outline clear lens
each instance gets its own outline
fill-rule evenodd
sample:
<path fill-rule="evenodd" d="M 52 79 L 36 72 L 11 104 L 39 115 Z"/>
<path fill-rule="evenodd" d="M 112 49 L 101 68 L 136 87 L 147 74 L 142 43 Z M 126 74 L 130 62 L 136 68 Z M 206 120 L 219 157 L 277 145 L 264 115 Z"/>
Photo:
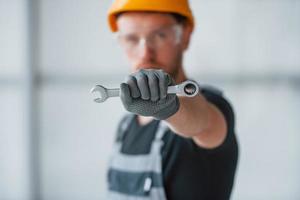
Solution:
<path fill-rule="evenodd" d="M 141 37 L 134 33 L 127 34 L 123 33 L 118 33 L 118 38 L 121 45 L 127 50 L 133 51 L 137 49 L 141 46 L 147 45 L 149 47 L 156 50 L 166 45 L 172 44 L 175 45 L 179 43 L 181 39 L 182 33 L 182 26 L 177 24 L 175 25 L 174 25 L 157 30 L 144 37 Z"/>

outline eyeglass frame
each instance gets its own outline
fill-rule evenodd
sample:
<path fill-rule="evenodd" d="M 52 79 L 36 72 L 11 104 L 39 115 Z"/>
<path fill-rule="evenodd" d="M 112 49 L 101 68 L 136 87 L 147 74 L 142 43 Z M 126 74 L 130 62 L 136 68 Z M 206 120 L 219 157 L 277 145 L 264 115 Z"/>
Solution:
<path fill-rule="evenodd" d="M 116 33 L 116 36 L 121 46 L 125 48 L 126 50 L 133 51 L 138 49 L 142 46 L 148 45 L 151 49 L 155 49 L 156 50 L 169 42 L 173 42 L 174 46 L 175 45 L 179 44 L 182 38 L 183 32 L 183 28 L 182 24 L 173 24 L 159 29 L 154 31 L 147 36 L 141 37 L 132 33 L 124 34 L 120 31 Z M 164 30 L 170 30 L 172 31 L 169 36 L 165 35 L 165 36 L 161 35 L 163 31 Z M 128 44 L 123 43 L 128 41 Z M 173 41 L 169 40 L 173 38 Z M 133 44 L 129 44 L 130 41 Z M 164 38 L 162 37 L 167 37 L 168 38 Z M 124 40 L 127 39 L 127 41 Z M 173 34 L 175 35 L 170 35 Z"/>

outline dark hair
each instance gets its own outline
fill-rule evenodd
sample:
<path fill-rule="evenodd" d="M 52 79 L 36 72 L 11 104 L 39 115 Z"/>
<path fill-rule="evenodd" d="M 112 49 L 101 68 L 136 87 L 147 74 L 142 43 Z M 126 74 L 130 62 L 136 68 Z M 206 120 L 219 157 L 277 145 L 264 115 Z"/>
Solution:
<path fill-rule="evenodd" d="M 177 23 L 185 25 L 186 24 L 188 20 L 187 21 L 187 17 L 184 16 L 177 13 L 170 13 L 172 17 L 173 16 L 174 17 Z"/>

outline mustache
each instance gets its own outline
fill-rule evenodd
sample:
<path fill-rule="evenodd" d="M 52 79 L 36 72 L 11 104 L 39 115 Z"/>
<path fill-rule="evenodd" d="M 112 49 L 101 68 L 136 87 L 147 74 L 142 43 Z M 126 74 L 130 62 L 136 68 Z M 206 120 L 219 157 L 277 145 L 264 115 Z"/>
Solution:
<path fill-rule="evenodd" d="M 137 66 L 136 68 L 137 70 L 144 69 L 162 69 L 163 67 L 163 66 L 157 63 L 142 63 L 135 66 Z"/>

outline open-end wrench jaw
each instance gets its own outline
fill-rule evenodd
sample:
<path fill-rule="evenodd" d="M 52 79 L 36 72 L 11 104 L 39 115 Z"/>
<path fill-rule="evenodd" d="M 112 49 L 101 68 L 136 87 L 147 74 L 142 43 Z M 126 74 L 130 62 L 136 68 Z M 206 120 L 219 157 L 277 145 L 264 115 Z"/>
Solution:
<path fill-rule="evenodd" d="M 108 96 L 107 92 L 107 88 L 104 87 L 100 85 L 97 85 L 93 87 L 90 92 L 92 93 L 97 92 L 101 93 L 100 94 L 100 97 L 94 99 L 95 102 L 100 103 L 101 103 L 107 100 Z"/>

